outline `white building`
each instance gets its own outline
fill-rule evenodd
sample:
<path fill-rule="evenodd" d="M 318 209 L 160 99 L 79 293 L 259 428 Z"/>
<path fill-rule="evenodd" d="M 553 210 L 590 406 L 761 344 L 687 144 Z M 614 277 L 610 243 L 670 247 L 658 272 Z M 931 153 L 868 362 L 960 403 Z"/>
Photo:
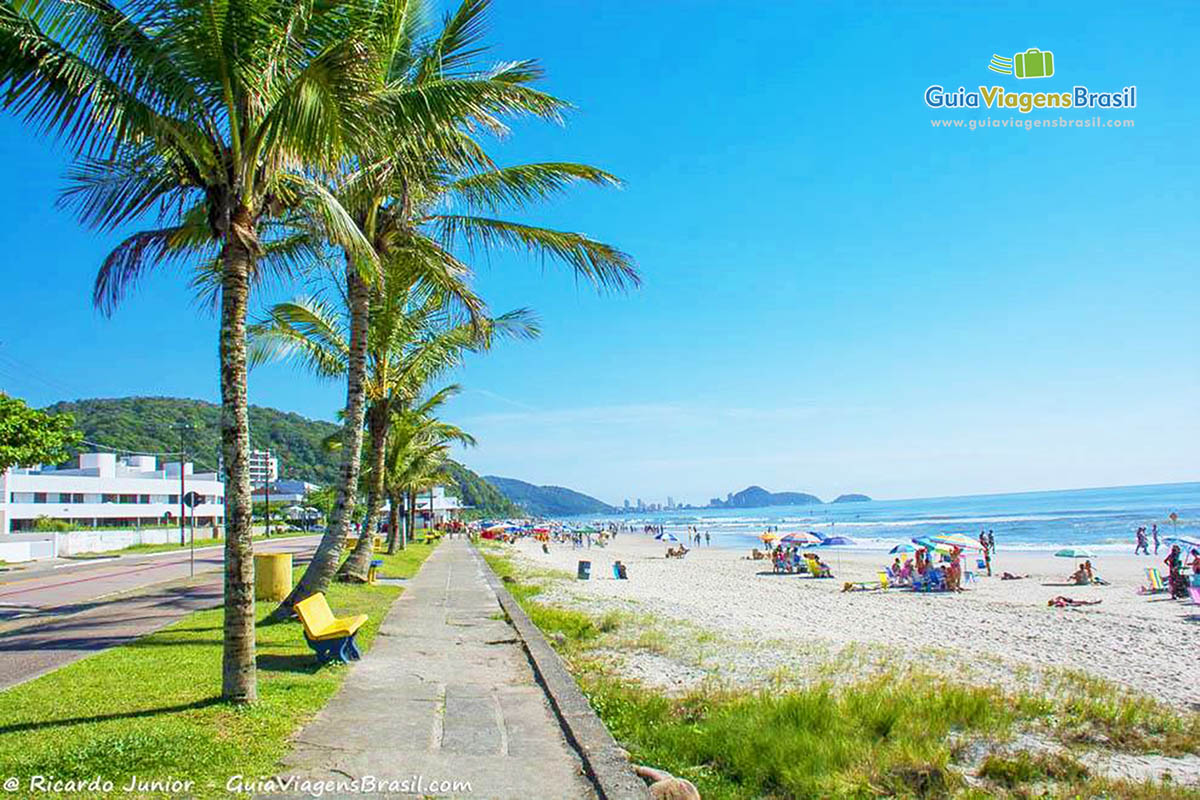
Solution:
<path fill-rule="evenodd" d="M 250 450 L 249 455 L 249 462 L 250 482 L 252 487 L 258 487 L 263 486 L 278 479 L 279 461 L 277 457 L 271 455 L 269 450 Z M 221 475 L 224 475 L 223 457 L 218 456 L 218 469 Z"/>
<path fill-rule="evenodd" d="M 432 503 L 432 519 L 434 523 L 443 523 L 453 518 L 466 507 L 462 505 L 457 497 L 446 494 L 445 487 L 437 486 L 431 490 L 427 490 L 418 494 L 416 499 L 415 508 L 418 519 L 418 525 L 428 524 L 430 520 L 430 508 Z M 380 517 L 380 523 L 386 522 L 390 511 L 390 502 L 385 502 L 381 508 Z"/>
<path fill-rule="evenodd" d="M 32 530 L 39 516 L 65 521 L 81 528 L 114 527 L 153 527 L 178 523 L 180 508 L 180 462 L 168 462 L 160 469 L 154 456 L 134 456 L 121 459 L 110 453 L 80 454 L 78 468 L 56 469 L 51 467 L 13 468 L 0 475 L 0 535 Z M 204 501 L 194 509 L 196 526 L 224 525 L 224 487 L 215 473 L 194 473 L 192 462 L 182 464 L 185 492 L 196 492 Z M 189 510 L 187 516 L 189 522 L 193 513 Z"/>
<path fill-rule="evenodd" d="M 279 503 L 302 503 L 308 494 L 320 488 L 318 485 L 299 480 L 284 479 L 271 482 L 269 486 L 265 485 L 252 488 L 252 498 L 254 502 L 262 502 L 267 500 L 268 494 L 272 504 Z"/>

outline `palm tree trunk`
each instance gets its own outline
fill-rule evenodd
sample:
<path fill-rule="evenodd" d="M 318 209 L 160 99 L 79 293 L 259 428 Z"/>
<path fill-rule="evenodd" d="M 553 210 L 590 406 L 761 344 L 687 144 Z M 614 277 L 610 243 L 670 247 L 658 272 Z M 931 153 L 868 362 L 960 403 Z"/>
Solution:
<path fill-rule="evenodd" d="M 364 422 L 367 336 L 369 323 L 370 291 L 351 258 L 346 256 L 347 297 L 350 315 L 350 332 L 346 411 L 343 432 L 342 459 L 336 500 L 329 525 L 312 559 L 298 583 L 273 616 L 277 617 L 290 616 L 292 605 L 316 593 L 325 591 L 336 572 L 356 508 Z"/>
<path fill-rule="evenodd" d="M 366 519 L 362 533 L 354 550 L 338 572 L 342 580 L 361 583 L 366 582 L 373 549 L 374 536 L 384 493 L 384 465 L 391 406 L 386 399 L 380 399 L 371 404 L 366 417 L 370 441 L 368 457 L 369 468 L 369 481 Z"/>
<path fill-rule="evenodd" d="M 249 431 L 247 390 L 246 318 L 253 256 L 237 233 L 229 233 L 223 247 L 222 270 L 220 348 L 220 378 L 222 399 L 221 443 L 225 474 L 225 516 L 226 526 L 224 580 L 224 619 L 222 675 L 222 697 L 237 704 L 256 701 L 255 616 L 252 527 L 252 504 L 249 465 Z M 248 213 L 240 208 L 233 225 L 253 230 Z"/>
<path fill-rule="evenodd" d="M 409 541 L 415 541 L 416 509 L 416 490 L 409 490 L 406 498 L 408 518 L 408 524 L 406 528 L 406 535 Z"/>
<path fill-rule="evenodd" d="M 403 550 L 403 540 L 400 536 L 399 526 L 400 520 L 400 499 L 398 494 L 394 492 L 389 492 L 388 496 L 389 506 L 389 512 L 387 549 L 387 553 L 391 555 L 395 553 L 397 549 L 397 542 Z"/>

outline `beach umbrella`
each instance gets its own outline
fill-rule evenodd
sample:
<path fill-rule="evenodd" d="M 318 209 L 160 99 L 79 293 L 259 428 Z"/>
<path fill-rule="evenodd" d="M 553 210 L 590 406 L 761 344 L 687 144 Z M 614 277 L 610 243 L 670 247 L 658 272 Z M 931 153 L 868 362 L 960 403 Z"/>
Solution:
<path fill-rule="evenodd" d="M 831 536 L 823 539 L 819 544 L 823 546 L 844 546 L 853 545 L 854 541 L 848 537 L 842 536 Z"/>
<path fill-rule="evenodd" d="M 913 553 L 918 549 L 915 544 L 907 543 L 902 543 L 893 547 L 889 552 L 889 554 L 902 554 Z"/>
<path fill-rule="evenodd" d="M 772 542 L 778 538 L 775 534 L 768 532 L 763 532 L 759 537 L 763 542 L 768 543 Z"/>
<path fill-rule="evenodd" d="M 795 545 L 821 544 L 823 540 L 819 537 L 809 532 L 796 532 L 787 534 L 780 539 L 780 544 Z"/>
<path fill-rule="evenodd" d="M 1080 548 L 1069 547 L 1061 549 L 1054 554 L 1057 557 L 1077 559 L 1092 559 L 1096 558 L 1095 554 L 1088 550 Z"/>
<path fill-rule="evenodd" d="M 921 538 L 912 540 L 920 549 L 927 549 L 942 553 L 949 553 L 953 549 L 951 545 L 925 538 Z"/>
<path fill-rule="evenodd" d="M 657 540 L 665 541 L 678 542 L 679 540 L 671 533 L 664 530 L 658 534 L 654 538 Z"/>
<path fill-rule="evenodd" d="M 963 534 L 955 533 L 951 534 L 939 534 L 929 537 L 930 541 L 964 549 L 981 549 L 979 542 Z"/>

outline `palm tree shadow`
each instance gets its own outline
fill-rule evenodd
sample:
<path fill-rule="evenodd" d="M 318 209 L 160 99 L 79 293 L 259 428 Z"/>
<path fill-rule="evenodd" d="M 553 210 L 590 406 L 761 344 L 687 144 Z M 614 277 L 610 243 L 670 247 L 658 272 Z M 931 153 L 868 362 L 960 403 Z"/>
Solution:
<path fill-rule="evenodd" d="M 0 736 L 10 733 L 40 730 L 47 730 L 81 724 L 89 724 L 115 720 L 147 718 L 205 708 L 224 703 L 220 697 L 212 697 L 185 704 L 136 711 L 71 718 L 40 722 L 26 722 L 0 726 Z"/>
<path fill-rule="evenodd" d="M 313 654 L 291 654 L 287 655 L 267 654 L 259 654 L 256 660 L 257 667 L 262 670 L 268 670 L 278 672 L 288 672 L 308 674 L 315 674 L 325 665 L 320 663 Z"/>

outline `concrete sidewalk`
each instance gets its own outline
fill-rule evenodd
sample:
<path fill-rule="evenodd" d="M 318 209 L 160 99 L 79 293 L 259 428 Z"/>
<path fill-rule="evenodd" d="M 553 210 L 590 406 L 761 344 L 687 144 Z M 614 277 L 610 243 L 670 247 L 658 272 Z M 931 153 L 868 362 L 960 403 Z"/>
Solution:
<path fill-rule="evenodd" d="M 378 796 L 454 796 L 488 798 L 595 798 L 591 785 L 581 774 L 581 761 L 565 739 L 541 686 L 536 682 L 516 631 L 503 617 L 496 595 L 485 580 L 482 560 L 465 540 L 451 539 L 438 546 L 388 614 L 369 653 L 353 667 L 338 694 L 298 736 L 279 775 L 297 779 L 285 790 L 304 797 L 304 781 L 326 781 L 327 794 L 352 794 L 335 788 L 352 780 L 376 781 Z"/>

